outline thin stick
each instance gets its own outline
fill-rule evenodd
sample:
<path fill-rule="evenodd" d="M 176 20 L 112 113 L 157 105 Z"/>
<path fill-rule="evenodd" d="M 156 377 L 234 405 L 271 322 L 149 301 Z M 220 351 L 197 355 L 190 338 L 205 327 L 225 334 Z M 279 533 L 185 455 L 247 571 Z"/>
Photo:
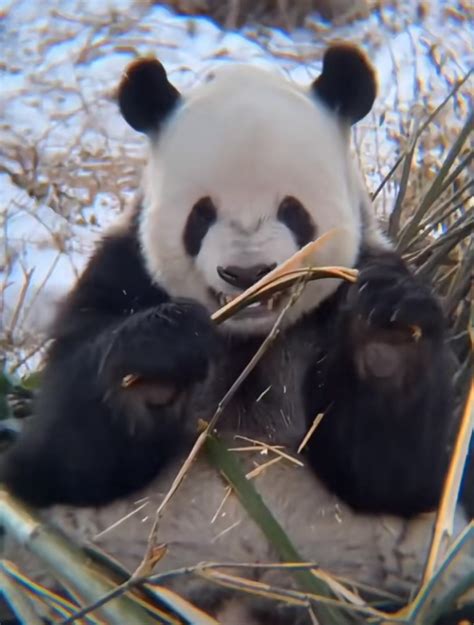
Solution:
<path fill-rule="evenodd" d="M 143 559 L 131 577 L 141 577 L 149 573 L 150 565 L 149 564 L 152 559 L 153 548 L 156 543 L 159 523 L 166 506 L 174 495 L 188 472 L 194 460 L 203 446 L 207 437 L 213 430 L 220 416 L 233 398 L 242 384 L 256 366 L 278 335 L 281 322 L 289 309 L 300 295 L 305 284 L 304 282 L 299 289 L 295 290 L 279 314 L 271 330 L 254 355 L 234 382 L 219 403 L 210 421 L 198 437 L 186 459 L 177 474 L 168 492 L 155 513 L 155 518 L 149 535 L 147 550 Z"/>
<path fill-rule="evenodd" d="M 321 573 L 322 569 L 317 568 L 317 564 L 313 562 L 271 562 L 267 563 L 257 562 L 219 562 L 205 561 L 197 564 L 170 570 L 140 578 L 130 578 L 126 581 L 109 592 L 93 605 L 82 608 L 59 625 L 70 625 L 99 607 L 136 587 L 141 584 L 162 584 L 166 581 L 177 577 L 195 574 L 203 571 L 217 569 L 248 569 L 304 571 L 310 570 Z M 399 598 L 388 593 L 384 593 L 367 585 L 360 584 L 354 580 L 347 580 L 340 577 L 335 577 L 325 572 L 323 573 L 334 580 L 368 589 L 390 599 L 397 599 Z"/>
<path fill-rule="evenodd" d="M 297 450 L 297 453 L 301 453 L 301 452 L 305 447 L 324 416 L 325 412 L 321 413 L 318 413 L 314 419 L 312 424 L 306 433 Z"/>
<path fill-rule="evenodd" d="M 252 470 L 250 472 L 246 473 L 245 477 L 250 480 L 258 476 L 267 469 L 271 466 L 280 462 L 283 460 L 283 456 L 277 456 L 263 464 L 257 466 Z"/>
<path fill-rule="evenodd" d="M 226 488 L 225 494 L 222 500 L 212 518 L 210 522 L 212 524 L 214 524 L 218 517 L 225 504 L 232 492 L 232 488 L 228 485 Z"/>
<path fill-rule="evenodd" d="M 304 463 L 289 454 L 282 451 L 281 446 L 276 446 L 267 444 L 261 441 L 241 435 L 236 435 L 235 438 L 238 439 L 253 443 L 257 446 L 257 449 L 263 450 L 267 450 L 271 451 L 277 455 L 298 466 L 304 467 Z"/>
<path fill-rule="evenodd" d="M 23 306 L 25 301 L 26 295 L 31 283 L 32 276 L 34 272 L 34 268 L 24 272 L 24 281 L 19 294 L 11 320 L 10 325 L 8 332 L 9 336 L 13 335 L 13 333 L 17 325 L 20 315 Z"/>
<path fill-rule="evenodd" d="M 112 530 L 116 528 L 124 522 L 139 512 L 149 504 L 148 500 L 132 510 L 128 513 L 120 518 L 116 521 L 100 532 L 94 536 L 94 541 L 95 541 L 102 537 L 107 533 Z"/>
<path fill-rule="evenodd" d="M 310 592 L 303 592 L 270 585 L 259 581 L 255 581 L 207 567 L 197 570 L 197 575 L 220 585 L 230 588 L 241 590 L 241 591 L 296 605 L 304 606 L 311 602 L 317 605 L 322 604 L 346 610 L 350 613 L 359 613 L 369 615 L 375 617 L 386 617 L 387 615 L 380 611 L 366 604 L 362 605 L 356 603 L 350 604 L 340 599 L 328 597 Z"/>
<path fill-rule="evenodd" d="M 23 319 L 26 320 L 33 308 L 36 302 L 38 297 L 53 273 L 64 251 L 60 250 L 56 255 L 51 265 L 40 283 L 33 294 L 24 310 L 23 315 Z"/>
<path fill-rule="evenodd" d="M 246 479 L 252 479 L 258 476 L 269 467 L 283 460 L 282 456 L 277 456 L 263 464 L 257 466 L 252 470 L 246 474 Z M 211 520 L 211 525 L 215 522 L 218 516 L 229 497 L 232 493 L 232 486 L 227 486 L 225 494 L 223 498 Z M 255 447 L 254 450 L 262 449 L 262 447 Z M 230 448 L 229 451 L 233 451 Z"/>

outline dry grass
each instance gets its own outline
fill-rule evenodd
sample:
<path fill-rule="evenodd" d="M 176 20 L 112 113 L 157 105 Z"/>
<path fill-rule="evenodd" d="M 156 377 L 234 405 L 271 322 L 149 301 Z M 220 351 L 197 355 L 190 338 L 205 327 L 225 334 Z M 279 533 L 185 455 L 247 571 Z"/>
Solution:
<path fill-rule="evenodd" d="M 166 4 L 182 15 L 200 15 L 210 17 L 226 28 L 233 29 L 240 27 L 246 24 L 258 24 L 280 28 L 291 29 L 305 24 L 307 17 L 312 13 L 316 13 L 329 20 L 350 21 L 357 18 L 366 17 L 373 5 L 366 0 L 262 0 L 255 1 L 250 0 L 169 0 Z"/>

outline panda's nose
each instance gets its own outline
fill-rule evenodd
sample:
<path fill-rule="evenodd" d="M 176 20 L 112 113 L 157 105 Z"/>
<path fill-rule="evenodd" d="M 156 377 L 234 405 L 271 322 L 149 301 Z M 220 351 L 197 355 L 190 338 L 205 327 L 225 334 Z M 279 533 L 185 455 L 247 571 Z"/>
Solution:
<path fill-rule="evenodd" d="M 260 264 L 247 267 L 243 267 L 231 265 L 226 267 L 218 266 L 217 268 L 217 272 L 222 279 L 229 284 L 237 288 L 245 289 L 251 286 L 276 267 L 276 263 L 271 264 Z"/>

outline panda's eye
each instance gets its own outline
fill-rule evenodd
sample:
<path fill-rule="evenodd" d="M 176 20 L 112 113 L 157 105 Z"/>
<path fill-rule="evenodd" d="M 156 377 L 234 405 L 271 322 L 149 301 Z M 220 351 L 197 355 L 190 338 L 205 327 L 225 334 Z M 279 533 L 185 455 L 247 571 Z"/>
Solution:
<path fill-rule="evenodd" d="M 186 251 L 190 256 L 196 256 L 199 252 L 201 247 L 202 241 L 210 227 L 216 220 L 217 212 L 211 198 L 207 196 L 200 199 L 195 203 L 187 220 L 183 236 L 183 240 Z"/>
<path fill-rule="evenodd" d="M 316 231 L 315 226 L 308 212 L 299 200 L 292 196 L 286 196 L 281 202 L 278 209 L 277 218 L 291 230 L 299 247 L 303 246 L 307 243 L 314 239 Z"/>

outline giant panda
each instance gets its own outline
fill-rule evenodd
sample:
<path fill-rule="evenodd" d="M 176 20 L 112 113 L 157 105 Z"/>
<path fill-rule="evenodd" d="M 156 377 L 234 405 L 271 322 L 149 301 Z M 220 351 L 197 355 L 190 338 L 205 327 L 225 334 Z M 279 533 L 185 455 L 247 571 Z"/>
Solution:
<path fill-rule="evenodd" d="M 126 70 L 117 93 L 121 112 L 128 125 L 150 138 L 141 204 L 104 237 L 74 288 L 63 302 L 54 322 L 35 419 L 1 461 L 0 480 L 15 496 L 47 512 L 70 533 L 100 545 L 133 571 L 145 552 L 153 515 L 196 438 L 199 419 L 208 420 L 228 389 L 269 333 L 288 296 L 276 297 L 245 309 L 217 327 L 209 316 L 307 243 L 335 228 L 335 235 L 315 252 L 312 264 L 357 267 L 360 275 L 354 285 L 331 279 L 308 283 L 283 320 L 278 338 L 234 396 L 217 424 L 217 433 L 230 448 L 246 445 L 236 434 L 295 451 L 317 414 L 324 414 L 298 463 L 279 461 L 255 478 L 256 488 L 305 559 L 334 574 L 408 598 L 419 582 L 455 428 L 449 354 L 442 308 L 428 286 L 417 279 L 379 229 L 350 149 L 350 127 L 369 113 L 377 91 L 374 72 L 361 50 L 341 43 L 326 50 L 321 74 L 306 90 L 267 70 L 238 65 L 221 68 L 187 96 L 179 93 L 156 58 L 137 59 Z M 156 571 L 190 565 L 201 561 L 270 563 L 279 559 L 234 495 L 222 505 L 227 486 L 204 456 L 199 456 L 160 521 L 158 539 L 168 547 Z M 169 584 L 225 624 L 309 624 L 307 611 L 225 591 L 198 578 L 177 577 Z M 253 579 L 287 587 L 292 583 L 282 570 L 255 568 L 246 572 Z M 255 451 L 238 454 L 245 471 L 269 459 Z M 466 523 L 466 511 L 458 509 L 456 528 Z M 122 383 L 133 374 L 136 384 Z"/>

